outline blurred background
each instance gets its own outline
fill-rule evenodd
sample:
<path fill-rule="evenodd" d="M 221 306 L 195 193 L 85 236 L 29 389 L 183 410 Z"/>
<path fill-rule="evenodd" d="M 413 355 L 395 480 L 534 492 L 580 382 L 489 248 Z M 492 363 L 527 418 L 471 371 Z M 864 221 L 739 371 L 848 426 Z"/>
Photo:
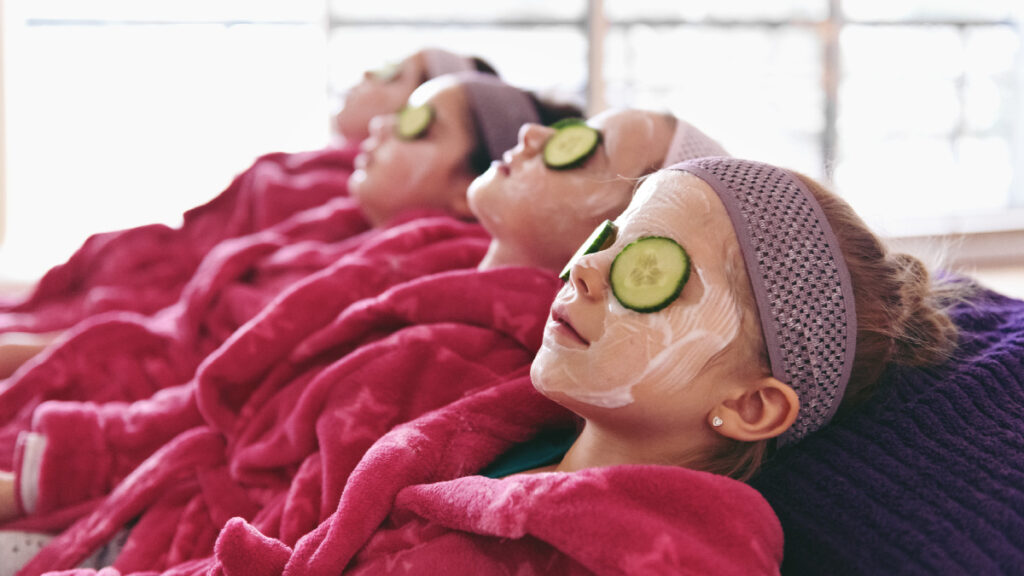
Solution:
<path fill-rule="evenodd" d="M 987 285 L 1024 297 L 1024 8 L 1019 0 L 562 0 L 456 0 L 412 1 L 292 0 L 285 2 L 226 0 L 0 0 L 0 286 L 29 282 L 66 257 L 91 233 L 153 222 L 178 223 L 182 212 L 213 197 L 262 153 L 320 148 L 330 143 L 330 114 L 362 72 L 431 45 L 485 58 L 511 83 L 584 105 L 590 114 L 619 105 L 669 110 L 699 126 L 737 155 L 788 166 L 830 183 L 885 237 L 930 261 L 978 275 Z"/>

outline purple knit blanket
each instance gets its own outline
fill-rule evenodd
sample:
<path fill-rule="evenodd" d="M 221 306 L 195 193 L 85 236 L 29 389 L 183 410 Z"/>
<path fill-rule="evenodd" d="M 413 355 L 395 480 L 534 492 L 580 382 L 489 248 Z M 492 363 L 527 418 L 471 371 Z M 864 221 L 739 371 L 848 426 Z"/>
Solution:
<path fill-rule="evenodd" d="M 1024 302 L 982 290 L 952 313 L 962 332 L 957 357 L 939 369 L 891 369 L 879 394 L 855 413 L 777 455 L 753 483 L 775 508 L 786 534 L 783 574 L 1024 574 Z"/>

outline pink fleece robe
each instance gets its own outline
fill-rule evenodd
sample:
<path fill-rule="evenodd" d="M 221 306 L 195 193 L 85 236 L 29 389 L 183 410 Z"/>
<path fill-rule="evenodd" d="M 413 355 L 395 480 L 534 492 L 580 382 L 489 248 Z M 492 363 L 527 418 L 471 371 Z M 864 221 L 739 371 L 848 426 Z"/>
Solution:
<path fill-rule="evenodd" d="M 314 528 L 334 506 L 347 477 L 366 449 L 393 426 L 526 370 L 538 346 L 550 303 L 560 283 L 551 272 L 522 268 L 505 268 L 482 272 L 466 270 L 429 275 L 396 286 L 377 297 L 365 299 L 318 323 L 322 330 L 310 330 L 310 316 L 286 314 L 286 308 L 271 307 L 265 312 L 282 323 L 270 332 L 244 329 L 204 366 L 198 379 L 198 401 L 210 423 L 174 438 L 132 472 L 29 565 L 25 574 L 74 565 L 107 539 L 128 519 L 139 518 L 116 565 L 123 570 L 160 569 L 209 555 L 220 528 L 233 514 L 253 519 L 265 530 L 292 543 Z M 177 459 L 195 456 L 192 449 L 174 447 L 193 441 L 217 448 L 208 463 L 198 468 L 190 459 L 184 466 Z M 326 281 L 298 287 L 292 295 L 330 295 L 333 283 Z M 265 346 L 280 332 L 284 347 Z"/>
<path fill-rule="evenodd" d="M 214 574 L 240 576 L 258 565 L 262 574 L 378 574 L 387 573 L 408 574 L 777 574 L 782 555 L 782 529 L 767 503 L 752 488 L 724 477 L 672 467 L 628 466 L 591 469 L 573 473 L 520 474 L 497 480 L 471 475 L 511 447 L 547 428 L 572 426 L 572 417 L 534 392 L 527 377 L 476 394 L 393 431 L 376 443 L 352 473 L 333 515 L 293 546 L 271 538 L 239 519 L 228 524 L 217 542 Z"/>
<path fill-rule="evenodd" d="M 11 439 L 26 427 L 33 409 L 43 400 L 128 401 L 145 398 L 157 390 L 189 380 L 201 360 L 290 283 L 330 265 L 340 257 L 368 245 L 379 231 L 371 230 L 353 199 L 340 198 L 303 212 L 267 230 L 219 243 L 204 259 L 175 304 L 149 317 L 128 311 L 113 311 L 93 316 L 68 331 L 65 338 L 31 360 L 0 386 L 0 467 L 10 467 Z"/>
<path fill-rule="evenodd" d="M 206 254 L 220 241 L 266 229 L 301 211 L 347 195 L 347 181 L 359 145 L 349 144 L 343 147 L 300 153 L 274 153 L 260 157 L 212 201 L 186 212 L 181 226 L 149 225 L 91 236 L 66 262 L 49 270 L 29 294 L 19 300 L 0 303 L 0 331 L 45 332 L 66 329 L 88 317 L 105 311 L 124 310 L 148 314 L 174 303 Z"/>
<path fill-rule="evenodd" d="M 48 438 L 38 481 L 39 498 L 35 522 L 44 522 L 38 515 L 53 515 L 85 499 L 100 496 L 151 452 L 178 433 L 203 422 L 195 403 L 196 380 L 170 387 L 147 399 L 167 378 L 158 381 L 142 377 L 141 370 L 117 372 L 117 378 L 93 378 L 112 362 L 129 366 L 140 346 L 133 346 L 122 362 L 121 350 L 112 349 L 100 359 L 68 354 L 80 369 L 68 375 L 69 362 L 45 361 L 26 375 L 42 374 L 34 380 L 19 376 L 14 386 L 0 393 L 12 406 L 18 392 L 29 397 L 19 415 L 27 418 L 29 409 L 45 398 L 92 398 L 91 403 L 46 401 L 32 412 L 32 430 Z M 294 339 L 327 324 L 350 304 L 413 278 L 451 269 L 465 269 L 475 266 L 485 251 L 489 240 L 480 226 L 444 217 L 424 217 L 380 231 L 331 266 L 300 281 L 284 293 L 206 361 L 218 370 L 251 370 L 261 362 L 273 362 L 289 353 Z M 180 338 L 167 340 L 178 346 L 155 347 L 148 354 L 185 373 L 185 362 L 175 363 L 173 354 L 161 357 L 159 352 L 182 348 Z M 124 330 L 114 330 L 102 322 L 86 333 L 96 333 L 109 341 L 110 333 L 124 335 Z M 5 425 L 4 432 L 9 437 L 23 428 L 17 419 Z M 140 334 L 155 339 L 151 331 L 131 331 L 125 340 L 133 343 Z M 23 464 L 24 444 L 17 444 L 15 470 Z M 254 347 L 253 338 L 270 337 Z M 135 398 L 145 398 L 134 403 L 124 402 Z"/>
<path fill-rule="evenodd" d="M 545 430 L 573 427 L 574 416 L 534 392 L 527 377 L 517 377 L 475 393 L 396 428 L 378 440 L 348 473 L 344 488 L 320 523 L 296 540 L 272 535 L 266 519 L 288 513 L 288 509 L 258 512 L 247 522 L 243 504 L 224 504 L 222 514 L 233 508 L 243 512 L 228 521 L 217 537 L 212 556 L 159 566 L 152 574 L 239 576 L 365 574 L 590 574 L 613 575 L 658 574 L 713 574 L 742 575 L 777 574 L 782 558 L 783 537 L 779 522 L 765 500 L 750 486 L 716 475 L 668 466 L 617 466 L 562 473 L 518 474 L 495 480 L 473 474 L 505 451 Z M 347 447 L 345 434 L 337 430 L 335 441 L 320 448 L 321 462 Z M 132 572 L 118 560 L 117 568 L 100 573 L 112 576 Z M 326 477 L 322 473 L 300 479 L 310 485 Z M 71 570 L 66 574 L 96 574 L 90 570 Z M 199 436 L 186 439 L 196 443 L 212 440 Z"/>

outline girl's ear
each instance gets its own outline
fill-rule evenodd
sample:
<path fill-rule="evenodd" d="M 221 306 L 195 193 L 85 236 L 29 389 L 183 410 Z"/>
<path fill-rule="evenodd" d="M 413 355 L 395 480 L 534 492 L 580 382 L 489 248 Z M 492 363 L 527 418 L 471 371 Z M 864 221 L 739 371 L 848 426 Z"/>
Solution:
<path fill-rule="evenodd" d="M 714 408 L 708 415 L 708 422 L 716 432 L 730 438 L 741 441 L 752 442 L 777 437 L 789 428 L 796 419 L 799 409 L 799 399 L 795 391 L 789 386 L 770 376 L 758 380 L 748 387 L 736 389 L 733 393 Z"/>

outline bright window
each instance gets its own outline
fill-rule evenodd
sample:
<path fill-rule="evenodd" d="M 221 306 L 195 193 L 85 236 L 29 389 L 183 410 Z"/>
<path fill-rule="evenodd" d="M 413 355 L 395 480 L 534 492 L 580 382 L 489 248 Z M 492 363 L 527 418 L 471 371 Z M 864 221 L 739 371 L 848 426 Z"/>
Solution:
<path fill-rule="evenodd" d="M 4 0 L 4 131 L 6 138 L 5 203 L 0 250 L 0 276 L 31 279 L 65 258 L 91 233 L 153 222 L 177 224 L 183 211 L 211 199 L 262 153 L 323 147 L 328 137 L 323 1 L 251 2 L 217 0 L 161 2 Z"/>
<path fill-rule="evenodd" d="M 735 154 L 781 164 L 828 181 L 882 232 L 895 236 L 1024 231 L 1024 5 L 1017 0 L 932 1 L 928 0 L 735 0 L 505 0 L 493 1 L 346 0 L 134 2 L 5 0 L 7 201 L 10 214 L 0 258 L 0 274 L 17 258 L 19 269 L 40 272 L 78 245 L 87 232 L 151 221 L 167 221 L 217 192 L 259 153 L 315 147 L 326 142 L 327 88 L 335 96 L 366 70 L 430 44 L 483 56 L 514 84 L 589 105 L 591 114 L 611 105 L 668 109 L 702 127 Z M 986 244 L 985 254 L 1017 255 L 1013 243 Z"/>

